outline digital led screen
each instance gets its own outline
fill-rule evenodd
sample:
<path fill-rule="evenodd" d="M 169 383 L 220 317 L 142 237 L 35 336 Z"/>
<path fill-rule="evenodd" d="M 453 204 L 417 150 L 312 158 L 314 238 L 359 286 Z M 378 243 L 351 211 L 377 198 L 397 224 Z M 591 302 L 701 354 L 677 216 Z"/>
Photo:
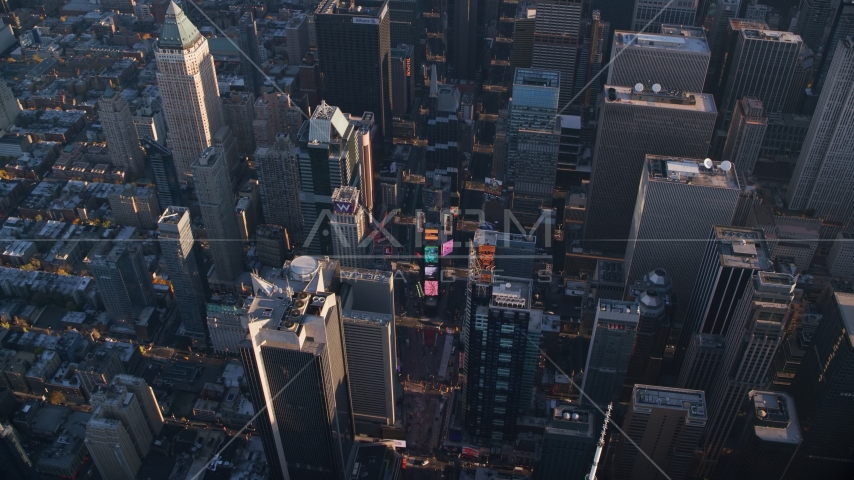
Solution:
<path fill-rule="evenodd" d="M 438 267 L 429 265 L 425 267 L 425 278 L 430 279 L 437 279 L 438 277 Z"/>
<path fill-rule="evenodd" d="M 424 282 L 424 291 L 426 296 L 438 296 L 439 292 L 439 282 L 434 280 L 429 280 Z"/>
<path fill-rule="evenodd" d="M 424 252 L 425 262 L 428 264 L 437 264 L 439 259 L 439 246 L 424 246 Z"/>
<path fill-rule="evenodd" d="M 453 239 L 451 239 L 442 244 L 442 250 L 441 254 L 443 257 L 446 256 L 451 255 L 453 251 Z"/>

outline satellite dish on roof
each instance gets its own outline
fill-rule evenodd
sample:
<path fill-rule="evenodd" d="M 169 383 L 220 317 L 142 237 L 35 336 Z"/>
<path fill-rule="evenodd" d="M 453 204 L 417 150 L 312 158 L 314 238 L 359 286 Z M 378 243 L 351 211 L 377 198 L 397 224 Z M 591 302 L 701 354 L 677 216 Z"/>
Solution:
<path fill-rule="evenodd" d="M 710 158 L 706 158 L 703 163 L 705 168 L 708 169 L 712 169 L 714 165 L 713 166 L 713 162 Z"/>
<path fill-rule="evenodd" d="M 644 89 L 644 87 L 642 83 L 637 83 L 634 87 L 635 92 L 639 93 L 643 91 Z"/>
<path fill-rule="evenodd" d="M 658 93 L 660 92 L 662 88 L 661 85 L 656 83 L 657 84 L 653 84 L 652 89 L 654 93 Z"/>
<path fill-rule="evenodd" d="M 724 172 L 729 171 L 732 167 L 732 166 L 731 162 L 725 160 L 721 162 L 720 167 Z"/>

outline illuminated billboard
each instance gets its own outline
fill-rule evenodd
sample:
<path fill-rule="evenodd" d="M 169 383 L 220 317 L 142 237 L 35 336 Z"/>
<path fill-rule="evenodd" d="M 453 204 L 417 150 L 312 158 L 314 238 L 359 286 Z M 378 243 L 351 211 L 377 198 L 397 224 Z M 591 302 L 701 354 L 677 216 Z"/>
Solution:
<path fill-rule="evenodd" d="M 425 278 L 430 279 L 437 279 L 438 277 L 438 267 L 429 265 L 425 267 Z"/>
<path fill-rule="evenodd" d="M 442 244 L 442 249 L 441 253 L 442 257 L 450 255 L 453 253 L 453 239 L 451 239 Z"/>
<path fill-rule="evenodd" d="M 439 282 L 434 280 L 429 280 L 424 282 L 424 292 L 426 296 L 438 296 L 439 292 Z"/>
<path fill-rule="evenodd" d="M 439 259 L 439 246 L 424 246 L 424 252 L 425 262 L 428 264 L 437 264 Z"/>

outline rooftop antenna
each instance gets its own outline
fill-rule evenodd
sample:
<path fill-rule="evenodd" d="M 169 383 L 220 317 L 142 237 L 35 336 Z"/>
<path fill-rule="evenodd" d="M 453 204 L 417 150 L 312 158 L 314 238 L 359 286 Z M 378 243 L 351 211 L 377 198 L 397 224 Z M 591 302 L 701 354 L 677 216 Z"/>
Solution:
<path fill-rule="evenodd" d="M 634 91 L 638 93 L 639 93 L 643 92 L 644 88 L 644 86 L 643 84 L 639 82 L 634 87 Z"/>
<path fill-rule="evenodd" d="M 613 402 L 610 402 L 607 409 L 603 426 L 595 452 L 592 466 L 589 474 L 585 478 L 585 480 L 596 480 L 596 474 L 598 465 L 605 442 L 605 437 L 612 412 Z"/>
<path fill-rule="evenodd" d="M 710 158 L 706 158 L 703 163 L 705 168 L 710 170 L 712 169 L 714 165 L 712 160 Z"/>
<path fill-rule="evenodd" d="M 721 162 L 720 167 L 724 172 L 725 172 L 729 171 L 732 167 L 731 161 L 725 160 Z"/>

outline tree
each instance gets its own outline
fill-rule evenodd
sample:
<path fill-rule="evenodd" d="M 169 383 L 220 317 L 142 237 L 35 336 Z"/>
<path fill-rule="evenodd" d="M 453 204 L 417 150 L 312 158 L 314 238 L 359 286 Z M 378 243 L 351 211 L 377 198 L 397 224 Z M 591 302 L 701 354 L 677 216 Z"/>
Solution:
<path fill-rule="evenodd" d="M 52 404 L 57 405 L 61 405 L 66 402 L 66 398 L 62 392 L 58 391 L 54 391 L 50 393 L 48 401 Z"/>

